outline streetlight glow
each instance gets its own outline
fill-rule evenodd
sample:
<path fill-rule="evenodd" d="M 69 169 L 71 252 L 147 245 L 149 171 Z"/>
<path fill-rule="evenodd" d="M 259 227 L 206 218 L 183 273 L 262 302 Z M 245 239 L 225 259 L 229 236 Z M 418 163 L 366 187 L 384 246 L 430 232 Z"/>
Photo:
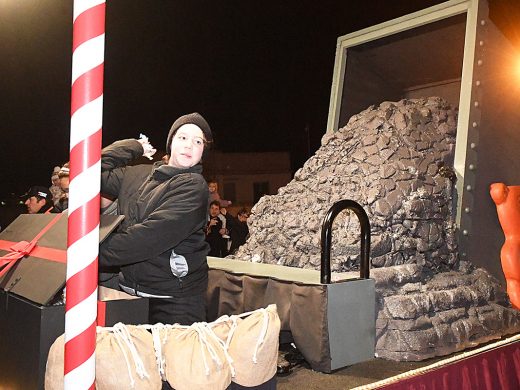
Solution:
<path fill-rule="evenodd" d="M 519 82 L 520 80 L 520 54 L 518 54 L 515 60 L 514 71 L 514 73 Z"/>

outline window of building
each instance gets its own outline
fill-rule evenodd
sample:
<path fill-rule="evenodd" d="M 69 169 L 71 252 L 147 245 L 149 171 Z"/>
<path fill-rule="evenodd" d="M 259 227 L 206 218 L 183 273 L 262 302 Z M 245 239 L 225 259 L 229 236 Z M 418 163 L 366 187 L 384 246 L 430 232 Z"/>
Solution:
<path fill-rule="evenodd" d="M 223 194 L 223 198 L 230 201 L 234 203 L 236 202 L 236 186 L 234 182 L 226 182 L 224 183 Z"/>
<path fill-rule="evenodd" d="M 260 198 L 264 195 L 269 194 L 269 182 L 257 182 L 253 183 L 253 194 L 254 196 L 253 203 L 257 203 Z"/>

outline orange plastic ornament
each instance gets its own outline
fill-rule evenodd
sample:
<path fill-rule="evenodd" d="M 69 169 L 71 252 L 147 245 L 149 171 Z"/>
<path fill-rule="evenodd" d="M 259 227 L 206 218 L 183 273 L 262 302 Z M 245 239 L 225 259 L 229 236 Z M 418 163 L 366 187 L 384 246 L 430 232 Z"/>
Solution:
<path fill-rule="evenodd" d="M 505 236 L 505 241 L 501 251 L 501 263 L 503 272 L 506 279 L 508 296 L 514 308 L 520 311 L 520 186 L 507 186 L 503 183 L 493 183 L 490 187 L 490 193 L 492 198 L 496 205 L 499 221 Z"/>

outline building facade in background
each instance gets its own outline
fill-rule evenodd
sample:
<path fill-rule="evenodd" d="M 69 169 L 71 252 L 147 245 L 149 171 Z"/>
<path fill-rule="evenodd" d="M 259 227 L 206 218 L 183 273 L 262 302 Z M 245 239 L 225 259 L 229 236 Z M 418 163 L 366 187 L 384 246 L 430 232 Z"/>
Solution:
<path fill-rule="evenodd" d="M 204 158 L 204 175 L 207 180 L 214 180 L 218 183 L 220 198 L 232 201 L 233 207 L 245 207 L 250 208 L 264 195 L 276 194 L 279 188 L 285 186 L 292 178 L 289 152 L 261 152 L 239 153 L 226 153 L 214 150 L 210 152 L 208 156 Z"/>

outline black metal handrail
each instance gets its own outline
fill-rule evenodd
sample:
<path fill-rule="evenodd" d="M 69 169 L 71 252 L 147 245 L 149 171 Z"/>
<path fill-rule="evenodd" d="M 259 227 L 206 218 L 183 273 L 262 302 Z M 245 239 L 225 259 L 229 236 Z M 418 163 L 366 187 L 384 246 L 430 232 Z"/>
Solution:
<path fill-rule="evenodd" d="M 330 284 L 331 280 L 331 265 L 330 258 L 332 234 L 332 225 L 334 220 L 339 213 L 346 209 L 352 210 L 357 216 L 360 223 L 361 231 L 361 244 L 360 267 L 360 279 L 369 279 L 369 274 L 370 260 L 369 256 L 370 250 L 370 225 L 368 217 L 362 206 L 353 200 L 342 200 L 333 204 L 327 213 L 322 223 L 321 242 L 321 284 Z"/>

